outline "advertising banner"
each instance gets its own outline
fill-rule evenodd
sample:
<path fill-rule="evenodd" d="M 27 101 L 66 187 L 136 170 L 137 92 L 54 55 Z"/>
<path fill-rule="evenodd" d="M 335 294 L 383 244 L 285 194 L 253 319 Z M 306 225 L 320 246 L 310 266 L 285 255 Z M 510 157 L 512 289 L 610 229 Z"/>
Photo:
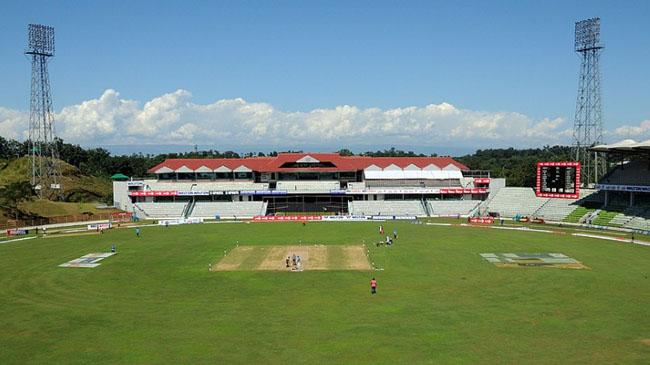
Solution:
<path fill-rule="evenodd" d="M 6 232 L 7 236 L 24 235 L 28 234 L 28 230 L 22 229 L 7 229 Z"/>
<path fill-rule="evenodd" d="M 207 191 L 178 191 L 177 194 L 177 196 L 209 196 L 211 192 Z"/>
<path fill-rule="evenodd" d="M 252 221 L 259 222 L 281 222 L 302 221 L 319 221 L 323 220 L 323 216 L 304 216 L 298 215 L 300 216 L 254 216 Z"/>
<path fill-rule="evenodd" d="M 151 191 L 133 191 L 129 192 L 130 197 L 131 196 L 138 197 L 149 197 L 154 196 L 152 197 L 165 196 L 177 196 L 178 191 L 153 191 L 149 190 Z"/>
<path fill-rule="evenodd" d="M 601 190 L 615 191 L 636 192 L 650 192 L 650 186 L 646 186 L 624 185 L 602 184 L 596 184 L 596 189 Z"/>
<path fill-rule="evenodd" d="M 87 230 L 92 231 L 98 231 L 102 230 L 109 229 L 112 227 L 110 223 L 101 223 L 97 224 L 93 224 L 87 225 Z"/>
<path fill-rule="evenodd" d="M 469 217 L 468 220 L 469 223 L 484 224 L 493 224 L 494 222 L 494 217 Z"/>
<path fill-rule="evenodd" d="M 199 224 L 204 222 L 203 218 L 180 218 L 176 219 L 172 219 L 160 220 L 158 221 L 158 225 L 172 225 L 193 224 Z"/>

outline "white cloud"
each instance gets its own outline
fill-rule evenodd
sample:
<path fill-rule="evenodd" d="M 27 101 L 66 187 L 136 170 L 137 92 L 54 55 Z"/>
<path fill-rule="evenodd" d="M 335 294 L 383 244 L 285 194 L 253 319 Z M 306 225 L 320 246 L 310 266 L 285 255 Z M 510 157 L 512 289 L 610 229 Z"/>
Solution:
<path fill-rule="evenodd" d="M 22 140 L 28 138 L 27 132 L 28 128 L 29 114 L 1 107 L 0 108 L 0 136 L 9 139 L 18 139 Z"/>
<path fill-rule="evenodd" d="M 650 120 L 645 120 L 636 125 L 625 125 L 615 129 L 614 134 L 621 137 L 634 139 L 640 141 L 650 139 Z"/>
<path fill-rule="evenodd" d="M 448 103 L 432 104 L 420 107 L 414 106 L 390 109 L 369 108 L 364 109 L 348 104 L 329 109 L 316 109 L 309 111 L 288 112 L 279 110 L 267 103 L 249 102 L 241 98 L 221 100 L 206 104 L 196 104 L 191 101 L 191 92 L 180 90 L 157 97 L 144 103 L 122 99 L 117 91 L 108 88 L 99 98 L 63 108 L 55 117 L 57 134 L 68 142 L 92 145 L 143 144 L 192 144 L 253 146 L 259 144 L 275 146 L 279 149 L 297 145 L 321 145 L 344 147 L 354 145 L 381 146 L 398 145 L 417 146 L 486 147 L 516 146 L 521 147 L 571 143 L 563 118 L 535 120 L 521 113 L 476 111 L 461 109 Z M 2 135 L 17 138 L 22 137 L 27 126 L 25 113 L 0 108 L 0 131 Z"/>

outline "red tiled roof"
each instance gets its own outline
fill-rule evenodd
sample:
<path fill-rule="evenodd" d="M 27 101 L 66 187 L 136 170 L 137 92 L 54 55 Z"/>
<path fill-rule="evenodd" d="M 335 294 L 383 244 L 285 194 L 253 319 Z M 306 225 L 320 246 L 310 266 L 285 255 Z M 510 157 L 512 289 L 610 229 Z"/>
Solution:
<path fill-rule="evenodd" d="M 466 166 L 449 157 L 377 157 L 355 156 L 341 156 L 336 153 L 283 153 L 275 157 L 255 157 L 235 159 L 169 159 L 151 168 L 148 172 L 153 173 L 162 167 L 166 167 L 175 170 L 185 166 L 191 170 L 195 170 L 203 166 L 213 170 L 223 166 L 231 170 L 244 166 L 254 171 L 261 172 L 319 171 L 324 172 L 365 170 L 369 166 L 374 165 L 383 169 L 391 165 L 395 165 L 402 169 L 412 164 L 420 168 L 425 167 L 432 164 L 442 169 L 450 164 L 454 165 L 461 170 L 469 170 Z M 297 161 L 309 155 L 318 161 L 331 163 L 336 167 L 292 168 L 282 168 L 285 163 Z"/>

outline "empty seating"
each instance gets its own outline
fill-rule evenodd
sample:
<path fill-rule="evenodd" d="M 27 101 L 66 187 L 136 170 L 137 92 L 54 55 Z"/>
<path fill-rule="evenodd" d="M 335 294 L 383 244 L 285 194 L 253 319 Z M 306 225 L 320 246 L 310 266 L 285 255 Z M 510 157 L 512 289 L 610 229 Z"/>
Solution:
<path fill-rule="evenodd" d="M 596 194 L 594 190 L 585 190 L 581 191 L 579 200 L 569 199 L 551 198 L 532 214 L 533 216 L 545 219 L 545 220 L 558 222 L 562 221 L 578 207 L 580 202 L 589 200 L 592 194 Z"/>
<path fill-rule="evenodd" d="M 646 230 L 650 229 L 650 207 L 643 205 L 625 208 L 627 209 L 622 212 L 613 217 L 609 223 L 611 225 L 624 227 L 629 228 L 642 230 Z"/>
<path fill-rule="evenodd" d="M 362 190 L 366 188 L 366 186 L 365 182 L 348 182 L 347 187 L 348 190 Z"/>
<path fill-rule="evenodd" d="M 429 214 L 433 216 L 465 215 L 467 215 L 478 206 L 482 202 L 479 200 L 428 200 L 427 203 L 429 207 Z"/>
<path fill-rule="evenodd" d="M 135 214 L 143 218 L 177 218 L 181 217 L 184 209 L 188 202 L 161 202 L 157 203 L 149 202 L 135 203 Z M 140 214 L 143 213 L 144 217 Z"/>
<path fill-rule="evenodd" d="M 540 198 L 536 197 L 534 190 L 531 188 L 505 187 L 498 190 L 488 204 L 488 212 L 497 213 L 505 217 L 512 217 L 516 215 L 522 215 L 527 216 L 532 215 L 545 203 L 550 199 L 546 198 Z"/>
<path fill-rule="evenodd" d="M 266 206 L 264 202 L 260 201 L 250 201 L 246 202 L 197 202 L 191 212 L 190 217 L 207 218 L 214 218 L 215 216 L 219 216 L 223 218 L 230 218 L 234 217 L 243 218 L 250 218 L 256 215 L 264 215 Z"/>
<path fill-rule="evenodd" d="M 602 184 L 625 185 L 650 185 L 650 163 L 647 161 L 633 161 L 618 166 L 604 177 L 600 182 Z"/>
<path fill-rule="evenodd" d="M 340 190 L 340 185 L 339 181 L 334 180 L 330 181 L 277 181 L 277 190 L 285 190 L 289 192 L 296 193 L 307 192 L 305 193 L 314 192 L 328 193 L 332 190 Z"/>
<path fill-rule="evenodd" d="M 366 180 L 366 185 L 369 187 L 412 187 L 416 188 L 419 187 L 423 188 L 438 187 L 442 188 L 449 187 L 455 188 L 457 187 L 461 187 L 461 183 L 459 179 L 441 179 L 437 180 L 425 179 L 392 179 L 390 180 Z"/>
<path fill-rule="evenodd" d="M 156 181 L 158 180 L 145 180 L 145 184 L 147 190 L 166 191 L 189 191 L 193 190 L 198 191 L 226 191 L 231 190 L 235 191 L 246 190 L 268 190 L 268 184 L 264 183 L 255 183 L 251 181 L 244 181 L 240 182 L 234 181 L 212 181 L 190 182 Z"/>
<path fill-rule="evenodd" d="M 646 231 L 650 231 L 650 217 L 634 217 L 626 223 L 625 222 L 624 227 L 633 229 Z"/>
<path fill-rule="evenodd" d="M 373 201 L 357 200 L 349 202 L 349 212 L 353 215 L 383 215 L 387 216 L 398 215 L 406 215 L 425 216 L 427 215 L 424 209 L 422 202 L 418 200 L 407 200 L 403 201 L 391 200 L 379 200 Z"/>

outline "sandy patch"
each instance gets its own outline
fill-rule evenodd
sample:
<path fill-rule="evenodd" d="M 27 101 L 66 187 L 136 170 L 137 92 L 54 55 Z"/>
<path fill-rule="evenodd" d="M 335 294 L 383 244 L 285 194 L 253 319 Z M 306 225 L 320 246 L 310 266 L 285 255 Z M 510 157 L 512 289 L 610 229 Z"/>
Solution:
<path fill-rule="evenodd" d="M 355 270 L 370 270 L 371 268 L 367 257 L 365 253 L 364 246 L 358 245 L 356 246 L 344 246 L 343 249 L 345 256 L 346 260 L 345 261 L 346 269 Z"/>
<path fill-rule="evenodd" d="M 325 270 L 329 269 L 328 263 L 328 259 L 327 246 L 323 245 L 316 245 L 314 246 L 310 246 L 310 260 L 307 269 L 312 270 Z"/>
<path fill-rule="evenodd" d="M 640 340 L 641 343 L 646 345 L 650 346 L 650 338 L 646 338 L 648 339 L 644 339 Z"/>
<path fill-rule="evenodd" d="M 258 266 L 257 270 L 290 270 L 290 268 L 286 268 L 286 261 L 287 257 L 291 257 L 291 253 L 288 252 L 288 247 L 284 246 L 275 246 L 270 249 L 267 255 L 260 265 Z"/>
<path fill-rule="evenodd" d="M 364 246 L 359 245 L 355 246 L 298 245 L 289 246 L 240 246 L 230 252 L 213 267 L 213 271 L 248 270 L 273 271 L 292 271 L 293 266 L 290 261 L 290 268 L 285 267 L 287 257 L 291 258 L 293 255 L 300 256 L 303 270 L 370 270 L 370 265 L 366 256 Z M 330 255 L 335 251 L 339 252 L 340 262 L 330 262 Z"/>

